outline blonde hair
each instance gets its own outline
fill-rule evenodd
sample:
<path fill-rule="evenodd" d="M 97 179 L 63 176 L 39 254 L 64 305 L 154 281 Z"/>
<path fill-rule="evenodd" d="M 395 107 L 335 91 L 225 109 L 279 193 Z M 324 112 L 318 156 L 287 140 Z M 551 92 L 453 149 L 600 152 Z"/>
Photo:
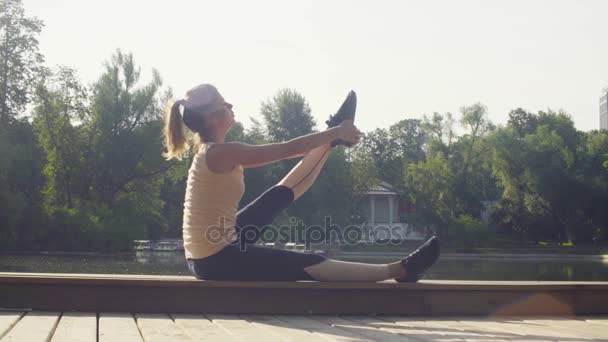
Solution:
<path fill-rule="evenodd" d="M 196 152 L 205 140 L 208 135 L 205 119 L 203 114 L 217 109 L 218 104 L 223 103 L 223 99 L 216 87 L 210 84 L 201 84 L 187 91 L 185 99 L 174 101 L 168 101 L 165 113 L 163 135 L 164 145 L 167 151 L 162 154 L 165 159 L 169 160 L 175 158 L 179 160 L 190 155 L 193 147 Z"/>
<path fill-rule="evenodd" d="M 197 150 L 201 144 L 201 140 L 200 133 L 197 134 L 186 127 L 182 118 L 182 114 L 180 112 L 180 106 L 184 105 L 185 101 L 181 100 L 172 102 L 168 102 L 164 118 L 163 140 L 167 151 L 162 154 L 165 159 L 170 160 L 174 158 L 179 160 L 190 155 L 192 146 Z"/>

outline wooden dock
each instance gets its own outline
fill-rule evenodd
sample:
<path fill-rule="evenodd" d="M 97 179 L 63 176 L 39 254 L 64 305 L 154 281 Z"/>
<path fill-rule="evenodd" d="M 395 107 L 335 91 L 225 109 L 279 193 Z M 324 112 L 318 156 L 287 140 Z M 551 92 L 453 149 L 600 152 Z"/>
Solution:
<path fill-rule="evenodd" d="M 201 281 L 189 276 L 161 276 L 17 273 L 0 273 L 0 309 L 35 311 L 123 312 L 193 314 L 203 313 L 224 314 L 294 314 L 298 315 L 315 314 L 362 315 L 455 316 L 467 315 L 486 316 L 532 315 L 570 316 L 577 315 L 608 315 L 608 282 L 439 281 L 426 280 L 413 284 L 400 284 L 395 282 L 363 283 L 297 282 L 243 282 Z"/>
<path fill-rule="evenodd" d="M 189 341 L 408 341 L 416 342 L 433 341 L 466 341 L 470 342 L 505 341 L 517 342 L 530 341 L 608 341 L 608 316 L 556 318 L 540 317 L 511 317 L 507 318 L 493 317 L 478 318 L 464 317 L 426 317 L 415 318 L 400 316 L 308 315 L 255 315 L 181 314 L 49 312 L 35 311 L 31 312 L 0 312 L 0 340 L 5 341 L 25 341 L 29 342 L 46 341 L 154 342 Z"/>

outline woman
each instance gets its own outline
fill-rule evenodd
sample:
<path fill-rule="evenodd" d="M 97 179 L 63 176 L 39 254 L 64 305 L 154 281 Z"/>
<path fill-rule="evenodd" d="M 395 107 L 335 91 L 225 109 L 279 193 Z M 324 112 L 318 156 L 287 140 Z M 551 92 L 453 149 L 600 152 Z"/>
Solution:
<path fill-rule="evenodd" d="M 166 113 L 164 135 L 167 151 L 163 157 L 181 159 L 194 145 L 194 158 L 189 170 L 184 207 L 183 233 L 185 252 L 189 269 L 196 278 L 210 280 L 259 280 L 282 281 L 293 280 L 342 281 L 379 281 L 393 278 L 401 282 L 416 282 L 439 256 L 439 244 L 436 238 L 431 238 L 420 248 L 399 262 L 384 264 L 372 264 L 338 261 L 320 255 L 300 253 L 256 246 L 263 227 L 269 224 L 278 213 L 297 199 L 312 185 L 319 174 L 333 146 L 340 145 L 351 146 L 359 142 L 362 133 L 353 125 L 355 96 L 351 94 L 339 112 L 328 120 L 328 130 L 309 134 L 285 142 L 257 145 L 225 141 L 226 132 L 236 123 L 231 104 L 225 101 L 216 88 L 209 84 L 202 84 L 188 91 L 185 98 L 174 102 Z M 243 168 L 256 167 L 281 160 L 303 156 L 303 158 L 282 180 L 237 212 L 237 206 L 244 192 Z M 188 142 L 183 125 L 194 133 L 195 143 Z"/>

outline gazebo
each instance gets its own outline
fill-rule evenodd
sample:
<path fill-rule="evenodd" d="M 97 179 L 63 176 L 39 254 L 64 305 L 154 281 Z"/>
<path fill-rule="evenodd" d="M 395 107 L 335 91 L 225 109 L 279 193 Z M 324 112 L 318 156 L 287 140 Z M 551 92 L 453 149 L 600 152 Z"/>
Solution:
<path fill-rule="evenodd" d="M 407 214 L 411 212 L 413 207 L 405 195 L 400 193 L 389 183 L 384 181 L 372 187 L 364 194 L 369 200 L 362 201 L 360 209 L 365 219 L 363 226 L 364 232 L 362 240 L 366 242 L 381 240 L 418 240 L 425 239 L 423 235 L 417 233 L 409 227 L 407 223 L 403 222 Z"/>

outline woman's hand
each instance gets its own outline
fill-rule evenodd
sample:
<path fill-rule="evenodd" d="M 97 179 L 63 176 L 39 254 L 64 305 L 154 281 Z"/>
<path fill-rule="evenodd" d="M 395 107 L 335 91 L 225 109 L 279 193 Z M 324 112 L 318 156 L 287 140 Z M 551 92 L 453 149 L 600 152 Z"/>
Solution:
<path fill-rule="evenodd" d="M 362 132 L 358 130 L 358 128 L 354 125 L 353 120 L 345 120 L 338 126 L 339 130 L 339 138 L 350 143 L 355 144 L 359 143 L 362 136 Z"/>

